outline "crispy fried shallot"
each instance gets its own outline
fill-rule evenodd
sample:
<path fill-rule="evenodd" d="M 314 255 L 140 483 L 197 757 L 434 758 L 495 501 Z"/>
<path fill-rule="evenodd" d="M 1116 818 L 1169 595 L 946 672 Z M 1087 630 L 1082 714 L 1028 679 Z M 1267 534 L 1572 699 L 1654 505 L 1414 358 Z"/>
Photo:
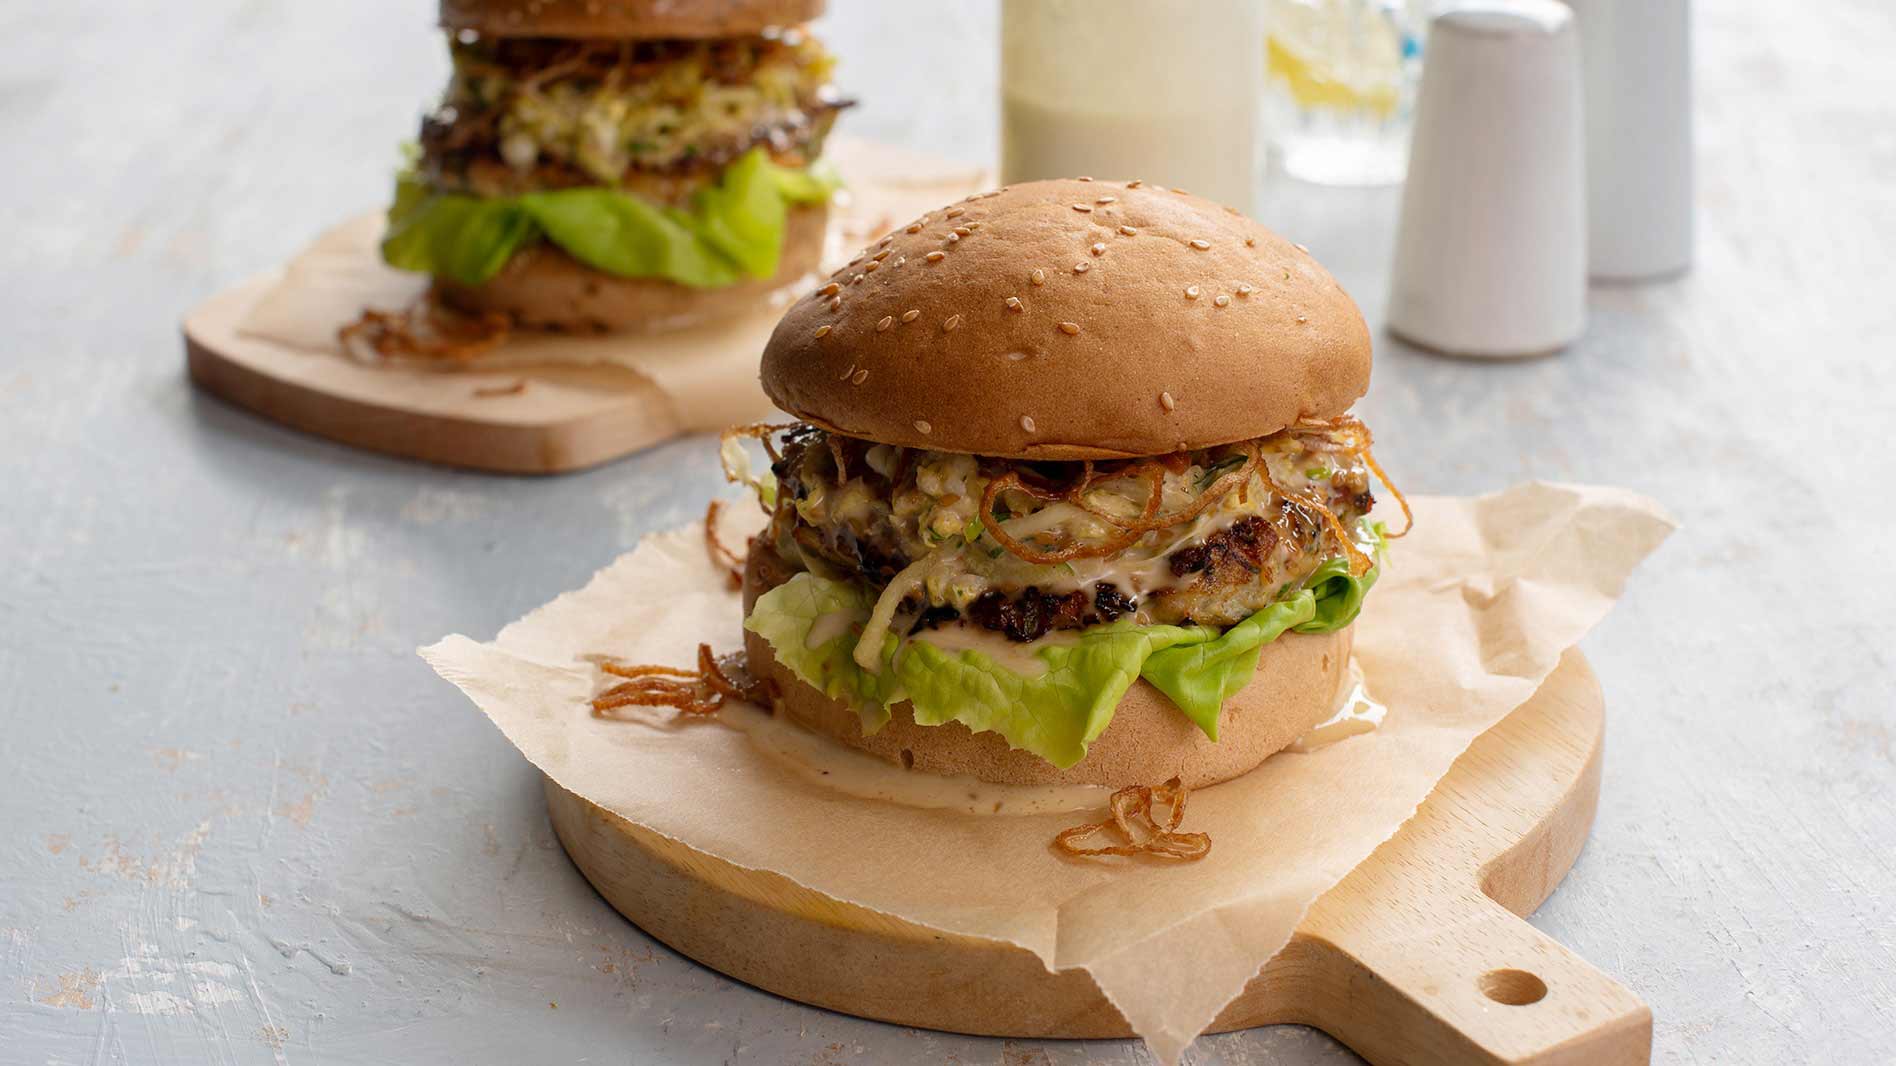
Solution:
<path fill-rule="evenodd" d="M 775 693 L 769 679 L 750 679 L 741 652 L 715 658 L 708 644 L 699 644 L 697 669 L 691 670 L 658 665 L 630 665 L 604 656 L 594 660 L 604 673 L 626 679 L 590 700 L 593 717 L 611 717 L 610 711 L 627 706 L 668 706 L 688 715 L 714 715 L 729 700 L 747 701 L 769 708 Z M 746 679 L 739 682 L 733 675 Z"/>
<path fill-rule="evenodd" d="M 1206 833 L 1179 833 L 1189 792 L 1177 776 L 1158 786 L 1135 785 L 1115 791 L 1109 801 L 1110 819 L 1068 828 L 1055 836 L 1054 847 L 1063 854 L 1079 857 L 1148 855 L 1158 858 L 1187 862 L 1201 860 L 1210 852 L 1211 840 Z M 1079 842 L 1108 830 L 1115 830 L 1125 842 L 1086 847 Z M 1155 809 L 1155 805 L 1167 808 L 1162 821 Z"/>
<path fill-rule="evenodd" d="M 426 293 L 401 311 L 364 310 L 358 319 L 338 329 L 338 340 L 346 355 L 359 359 L 415 358 L 466 363 L 502 344 L 512 332 L 509 317 L 496 311 L 475 315 L 445 309 L 431 293 Z"/>
<path fill-rule="evenodd" d="M 1264 466 L 1255 441 L 1238 445 L 1244 464 L 1219 476 L 1204 488 L 1184 508 L 1160 514 L 1166 465 L 1161 459 L 1148 459 L 1126 469 L 1098 472 L 1090 459 L 1083 464 L 1081 477 L 1065 489 L 1057 490 L 1030 485 L 1012 469 L 987 483 L 978 514 L 986 531 L 998 544 L 1021 560 L 1038 565 L 1051 565 L 1076 559 L 1105 557 L 1126 548 L 1150 531 L 1166 529 L 1191 521 L 1228 492 L 1248 483 L 1252 474 Z M 1044 549 L 1031 545 L 1008 533 L 993 509 L 1002 492 L 1012 488 L 1042 501 L 1069 503 L 1112 528 L 1116 532 L 1098 544 L 1088 545 L 1072 542 Z M 1143 480 L 1147 486 L 1147 499 L 1139 515 L 1131 518 L 1108 511 L 1089 501 L 1088 494 L 1099 481 L 1127 477 Z"/>
<path fill-rule="evenodd" d="M 1320 450 L 1341 450 L 1361 456 L 1373 474 L 1394 496 L 1404 516 L 1405 523 L 1401 532 L 1385 533 L 1385 539 L 1399 539 L 1409 533 L 1413 526 L 1413 515 L 1409 504 L 1401 491 L 1389 478 L 1375 459 L 1371 450 L 1373 435 L 1365 423 L 1353 416 L 1345 414 L 1326 420 L 1302 419 L 1293 430 L 1314 429 L 1345 432 L 1351 439 L 1344 446 L 1330 445 L 1313 445 Z"/>
<path fill-rule="evenodd" d="M 722 543 L 717 530 L 718 521 L 723 501 L 714 499 L 708 503 L 703 521 L 705 542 L 708 555 L 712 564 L 725 572 L 729 589 L 736 590 L 742 587 L 745 557 L 734 552 Z"/>

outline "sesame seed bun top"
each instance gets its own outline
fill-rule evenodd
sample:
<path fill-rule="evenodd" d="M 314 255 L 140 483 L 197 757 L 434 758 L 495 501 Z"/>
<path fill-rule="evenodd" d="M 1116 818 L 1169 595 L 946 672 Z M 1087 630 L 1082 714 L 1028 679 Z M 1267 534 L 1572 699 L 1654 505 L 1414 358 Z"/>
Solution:
<path fill-rule="evenodd" d="M 771 27 L 795 26 L 823 14 L 825 0 L 439 0 L 439 25 L 451 31 L 470 30 L 489 37 L 550 37 L 580 39 L 716 38 L 755 35 Z"/>
<path fill-rule="evenodd" d="M 788 310 L 764 351 L 760 378 L 768 395 L 790 414 L 850 436 L 919 448 L 1017 458 L 1070 459 L 1160 454 L 1264 436 L 1307 417 L 1339 415 L 1367 390 L 1372 353 L 1367 328 L 1353 301 L 1306 251 L 1235 211 L 1198 197 L 1142 183 L 1081 179 L 1032 182 L 985 193 L 928 214 L 876 242 Z"/>

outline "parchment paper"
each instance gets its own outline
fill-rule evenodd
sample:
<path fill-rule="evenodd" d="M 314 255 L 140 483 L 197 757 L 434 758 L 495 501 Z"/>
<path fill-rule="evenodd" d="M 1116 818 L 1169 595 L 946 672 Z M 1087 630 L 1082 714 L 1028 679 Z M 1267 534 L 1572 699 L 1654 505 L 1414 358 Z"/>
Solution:
<path fill-rule="evenodd" d="M 706 430 L 767 417 L 774 409 L 757 384 L 757 359 L 785 306 L 805 290 L 801 280 L 776 291 L 745 315 L 660 334 L 573 335 L 518 330 L 494 351 L 446 369 L 524 368 L 554 364 L 611 364 L 634 371 L 660 389 L 687 428 Z M 365 308 L 394 311 L 408 306 L 427 288 L 427 278 L 386 266 L 377 250 L 386 224 L 382 211 L 355 217 L 329 230 L 285 265 L 278 280 L 256 300 L 236 329 L 242 335 L 322 356 L 345 358 L 337 338 L 337 329 L 357 319 Z M 989 177 L 982 169 L 924 157 L 867 141 L 837 137 L 827 155 L 847 184 L 833 204 L 822 269 L 826 272 L 842 264 L 864 243 L 910 218 L 987 186 Z"/>
<path fill-rule="evenodd" d="M 1170 1063 L 1287 941 L 1307 907 L 1403 825 L 1469 742 L 1531 696 L 1560 658 L 1611 607 L 1629 573 L 1675 527 L 1655 503 L 1618 489 L 1530 483 L 1488 497 L 1417 499 L 1415 533 L 1393 544 L 1388 566 L 1358 620 L 1355 647 L 1370 695 L 1389 707 L 1383 727 L 1308 754 L 1279 754 L 1248 776 L 1193 793 L 1184 829 L 1210 833 L 1213 851 L 1195 865 L 1095 864 L 1056 857 L 1049 840 L 1078 815 L 983 816 L 917 809 L 853 798 L 807 782 L 759 753 L 739 730 L 707 721 L 678 722 L 665 708 L 631 722 L 594 719 L 587 706 L 597 675 L 575 656 L 602 652 L 638 662 L 689 664 L 700 640 L 723 652 L 739 646 L 740 604 L 707 560 L 697 528 L 654 535 L 574 591 L 506 627 L 492 643 L 452 635 L 420 653 L 443 677 L 459 686 L 536 766 L 566 788 L 642 826 L 743 867 L 773 871 L 815 890 L 929 927 L 1020 944 L 1055 970 L 1083 966 L 1155 1053 Z"/>

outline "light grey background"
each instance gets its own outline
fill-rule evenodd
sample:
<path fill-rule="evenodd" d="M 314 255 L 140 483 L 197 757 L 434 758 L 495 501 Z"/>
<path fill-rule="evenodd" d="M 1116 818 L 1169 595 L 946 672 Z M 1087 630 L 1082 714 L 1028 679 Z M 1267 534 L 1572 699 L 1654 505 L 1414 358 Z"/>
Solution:
<path fill-rule="evenodd" d="M 361 454 L 279 428 L 195 394 L 184 379 L 176 321 L 196 300 L 284 258 L 329 222 L 383 202 L 396 152 L 446 71 L 424 2 L 73 2 L 0 8 L 0 831 L 0 1062 L 15 1063 L 745 1062 L 1146 1063 L 1137 1044 L 979 1040 L 900 1029 L 805 1008 L 727 981 L 656 945 L 602 904 L 558 851 L 528 765 L 412 651 L 449 630 L 487 636 L 657 530 L 696 516 L 717 480 L 711 445 L 688 439 L 586 474 L 541 481 L 478 476 Z M 1612 705 L 1604 800 L 1590 847 L 1535 923 L 1621 979 L 1653 1005 L 1659 1062 L 1884 1062 L 1896 1023 L 1896 837 L 1891 415 L 1896 415 L 1896 130 L 1893 15 L 1873 0 L 1810 6 L 1755 2 L 1700 5 L 1700 264 L 1679 283 L 1596 291 L 1586 340 L 1552 360 L 1486 366 L 1425 357 L 1381 336 L 1368 417 L 1389 468 L 1410 491 L 1472 493 L 1531 477 L 1622 483 L 1663 500 L 1685 523 L 1587 645 Z M 839 2 L 827 32 L 862 103 L 847 129 L 974 161 L 990 157 L 995 141 L 993 5 Z M 1265 197 L 1267 222 L 1313 246 L 1379 323 L 1396 195 L 1277 186 Z M 1286 1028 L 1203 1039 L 1191 1054 L 1199 1064 L 1353 1062 L 1320 1033 Z"/>

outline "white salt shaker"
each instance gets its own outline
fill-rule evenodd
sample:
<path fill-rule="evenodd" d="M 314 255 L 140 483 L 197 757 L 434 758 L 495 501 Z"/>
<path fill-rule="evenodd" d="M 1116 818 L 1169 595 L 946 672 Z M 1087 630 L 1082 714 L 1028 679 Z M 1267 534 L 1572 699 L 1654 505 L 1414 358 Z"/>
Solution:
<path fill-rule="evenodd" d="M 1043 178 L 1093 176 L 1178 187 L 1247 212 L 1252 209 L 1263 64 L 1263 5 L 1257 0 L 1197 0 L 1188 4 L 1160 4 L 1145 0 L 1004 0 L 1002 7 L 1002 181 L 1009 183 Z"/>
<path fill-rule="evenodd" d="M 1504 357 L 1542 354 L 1562 348 L 1582 334 L 1585 321 L 1587 241 L 1580 61 L 1571 11 L 1554 0 L 1464 0 L 1444 5 L 1431 25 L 1397 241 L 1387 319 L 1390 331 L 1420 346 L 1457 355 Z"/>
<path fill-rule="evenodd" d="M 1590 275 L 1599 280 L 1640 281 L 1676 275 L 1689 267 L 1692 251 L 1692 145 L 1689 0 L 1568 0 L 1579 25 L 1584 73 L 1588 178 Z"/>

